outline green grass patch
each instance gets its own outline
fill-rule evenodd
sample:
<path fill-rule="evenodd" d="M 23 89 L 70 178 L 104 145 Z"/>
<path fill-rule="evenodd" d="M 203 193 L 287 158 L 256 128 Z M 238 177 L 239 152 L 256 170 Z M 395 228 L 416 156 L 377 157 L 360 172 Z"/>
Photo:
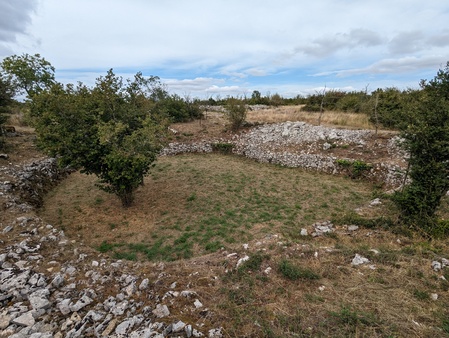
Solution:
<path fill-rule="evenodd" d="M 320 279 L 319 275 L 310 269 L 301 267 L 294 264 L 288 260 L 284 259 L 279 263 L 278 268 L 279 272 L 286 278 L 290 280 L 296 280 L 300 279 L 307 280 L 315 280 Z"/>

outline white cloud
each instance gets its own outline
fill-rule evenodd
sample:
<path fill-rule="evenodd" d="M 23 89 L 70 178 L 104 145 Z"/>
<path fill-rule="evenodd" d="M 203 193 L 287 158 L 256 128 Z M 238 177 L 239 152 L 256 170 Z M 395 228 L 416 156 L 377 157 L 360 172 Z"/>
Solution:
<path fill-rule="evenodd" d="M 449 60 L 449 4 L 444 1 L 398 0 L 319 0 L 306 2 L 294 0 L 190 0 L 128 0 L 44 0 L 0 0 L 0 11 L 3 15 L 5 6 L 12 4 L 17 11 L 0 22 L 0 58 L 12 53 L 39 53 L 53 64 L 65 81 L 81 78 L 85 83 L 93 83 L 96 69 L 125 69 L 139 71 L 163 77 L 170 88 L 179 93 L 244 92 L 248 89 L 283 93 L 321 86 L 324 76 L 326 82 L 341 82 L 343 77 L 362 75 L 372 76 L 406 74 L 412 82 L 418 82 L 424 72 L 436 72 L 435 66 Z M 356 86 L 351 83 L 341 83 L 341 87 Z M 314 78 L 310 74 L 321 75 Z"/>
<path fill-rule="evenodd" d="M 418 71 L 421 69 L 426 69 L 431 68 L 437 70 L 447 61 L 445 57 L 439 56 L 430 56 L 422 58 L 412 57 L 406 57 L 395 59 L 384 59 L 362 68 L 356 68 L 326 72 L 314 74 L 314 76 L 325 76 L 333 74 L 339 77 L 367 74 L 401 74 L 414 71 Z"/>

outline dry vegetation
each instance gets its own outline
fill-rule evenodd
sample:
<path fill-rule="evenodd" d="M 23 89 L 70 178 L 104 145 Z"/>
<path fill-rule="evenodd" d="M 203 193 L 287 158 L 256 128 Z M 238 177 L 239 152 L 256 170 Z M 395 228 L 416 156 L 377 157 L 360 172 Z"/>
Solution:
<path fill-rule="evenodd" d="M 384 196 L 368 183 L 257 163 L 242 158 L 214 154 L 210 155 L 187 155 L 161 158 L 137 193 L 135 206 L 124 210 L 117 199 L 96 189 L 95 178 L 75 173 L 49 194 L 41 214 L 48 222 L 65 230 L 68 235 L 114 257 L 138 260 L 143 271 L 148 260 L 168 260 L 166 273 L 176 282 L 176 275 L 190 275 L 201 268 L 201 278 L 192 278 L 189 285 L 197 291 L 213 315 L 214 326 L 223 326 L 225 335 L 231 337 L 443 337 L 449 335 L 449 270 L 435 272 L 431 267 L 432 260 L 448 257 L 448 246 L 444 240 L 429 241 L 381 222 L 375 227 L 355 216 L 354 210 L 368 217 L 394 219 L 395 213 L 385 197 L 381 206 L 370 207 L 369 203 L 375 196 Z M 229 133 L 223 132 L 225 124 L 220 113 L 208 113 L 208 119 L 172 126 L 180 133 L 173 139 L 190 140 L 211 137 L 230 137 Z M 269 110 L 251 111 L 248 115 L 248 122 L 274 122 L 302 120 L 316 125 L 317 115 L 299 112 L 299 107 L 283 107 Z M 369 128 L 366 117 L 355 114 L 326 113 L 323 117 L 323 124 L 336 124 L 343 127 Z M 312 231 L 312 223 L 333 219 L 336 229 L 334 233 L 320 237 L 300 236 L 301 227 Z M 356 253 L 370 259 L 370 265 L 354 267 L 350 263 Z M 349 220 L 360 223 L 357 231 L 347 231 Z M 248 260 L 236 269 L 237 257 L 250 256 Z M 188 323 L 188 314 L 173 313 Z M 448 207 L 445 200 L 442 212 Z"/>

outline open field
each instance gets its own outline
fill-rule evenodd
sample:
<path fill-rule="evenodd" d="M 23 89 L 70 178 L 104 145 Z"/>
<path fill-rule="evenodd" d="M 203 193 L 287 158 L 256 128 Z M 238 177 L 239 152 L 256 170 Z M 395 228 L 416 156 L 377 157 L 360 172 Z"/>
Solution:
<path fill-rule="evenodd" d="M 128 256 L 137 259 L 136 254 L 143 254 L 146 258 L 168 260 L 192 257 L 264 237 L 269 234 L 279 234 L 288 239 L 299 238 L 300 229 L 316 222 L 339 217 L 352 212 L 359 206 L 367 205 L 372 197 L 371 187 L 365 183 L 344 178 L 261 164 L 243 158 L 220 155 L 184 155 L 173 157 L 164 157 L 159 160 L 151 175 L 137 192 L 135 204 L 126 210 L 120 207 L 119 201 L 95 188 L 95 178 L 76 173 L 63 182 L 48 195 L 41 215 L 52 224 L 59 226 L 72 237 L 78 237 L 90 246 L 108 248 L 119 258 Z"/>
<path fill-rule="evenodd" d="M 449 333 L 449 270 L 432 270 L 432 261 L 448 258 L 449 249 L 445 240 L 429 241 L 404 229 L 394 229 L 395 211 L 387 198 L 367 182 L 256 163 L 240 157 L 213 154 L 209 155 L 184 155 L 160 158 L 142 187 L 137 192 L 135 205 L 124 211 L 117 199 L 98 190 L 95 186 L 95 178 L 75 173 L 49 194 L 40 216 L 78 241 L 91 246 L 112 257 L 139 261 L 138 270 L 152 269 L 147 262 L 165 260 L 165 273 L 176 281 L 176 276 L 187 276 L 188 285 L 196 290 L 207 304 L 214 326 L 223 326 L 225 337 L 446 337 Z M 179 139 L 186 140 L 227 134 L 223 131 L 225 123 L 218 113 L 211 113 L 205 121 L 173 126 L 180 131 Z M 283 112 L 279 108 L 278 115 L 251 111 L 247 120 L 295 120 L 292 116 L 295 112 Z M 332 221 L 334 231 L 317 237 L 312 236 L 314 222 Z M 350 263 L 357 254 L 369 259 L 369 263 L 357 266 Z M 189 314 L 181 311 L 176 318 L 189 322 Z M 374 197 L 381 197 L 382 205 L 369 206 Z M 238 259 L 248 256 L 248 260 L 237 267 Z M 299 234 L 304 227 L 308 232 L 307 237 Z M 357 230 L 349 230 L 348 225 L 359 225 Z M 359 122 L 351 122 L 353 128 L 360 128 Z M 446 200 L 440 212 L 446 213 Z"/>

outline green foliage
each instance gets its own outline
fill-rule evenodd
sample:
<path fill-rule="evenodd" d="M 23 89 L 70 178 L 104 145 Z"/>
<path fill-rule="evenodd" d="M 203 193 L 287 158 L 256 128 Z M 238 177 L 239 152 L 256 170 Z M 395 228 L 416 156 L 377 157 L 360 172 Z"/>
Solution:
<path fill-rule="evenodd" d="M 431 235 L 435 235 L 434 230 L 448 234 L 448 227 L 443 224 L 439 224 L 435 215 L 442 198 L 449 189 L 449 86 L 449 61 L 445 68 L 439 71 L 433 80 L 421 82 L 422 91 L 409 97 L 407 104 L 407 114 L 402 129 L 403 145 L 410 155 L 409 163 L 411 183 L 400 192 L 396 193 L 393 197 L 401 212 L 401 221 L 405 224 L 416 227 Z M 438 231 L 438 225 L 443 226 Z"/>
<path fill-rule="evenodd" d="M 235 131 L 242 127 L 246 119 L 247 110 L 244 102 L 236 98 L 229 98 L 225 108 L 227 117 L 231 125 L 231 130 Z"/>
<path fill-rule="evenodd" d="M 311 270 L 307 268 L 303 268 L 295 265 L 289 261 L 285 259 L 279 263 L 278 269 L 281 274 L 286 278 L 292 280 L 304 279 L 305 280 L 313 280 L 320 279 L 320 276 Z"/>
<path fill-rule="evenodd" d="M 200 108 L 198 101 L 187 98 L 184 99 L 179 96 L 175 94 L 170 96 L 166 96 L 162 99 L 157 101 L 153 107 L 152 106 L 151 113 L 154 115 L 165 116 L 169 118 L 172 122 L 184 122 L 193 120 L 201 118 L 203 114 Z"/>
<path fill-rule="evenodd" d="M 354 179 L 362 177 L 364 174 L 372 168 L 372 165 L 368 164 L 365 162 L 361 160 L 353 160 L 355 161 L 344 159 L 337 159 L 336 162 L 338 165 L 344 168 L 348 171 L 348 175 L 352 178 Z"/>
<path fill-rule="evenodd" d="M 153 104 L 151 97 L 158 78 L 145 79 L 139 72 L 133 80 L 125 83 L 110 70 L 106 76 L 98 78 L 95 86 L 92 90 L 81 84 L 76 87 L 54 84 L 51 88 L 34 95 L 31 104 L 31 115 L 34 121 L 38 138 L 38 144 L 52 156 L 58 156 L 61 164 L 79 169 L 88 174 L 95 174 L 100 180 L 98 186 L 105 191 L 117 195 L 125 207 L 132 203 L 133 193 L 137 187 L 143 183 L 143 178 L 148 172 L 164 142 L 166 127 L 165 121 L 159 117 L 148 114 L 149 107 Z"/>
<path fill-rule="evenodd" d="M 38 54 L 33 55 L 25 54 L 19 55 L 21 56 L 15 55 L 4 58 L 0 65 L 13 86 L 13 88 L 19 92 L 25 92 L 30 99 L 34 95 L 39 93 L 46 89 L 50 88 L 55 82 L 54 74 L 55 70 L 53 66 L 46 60 Z"/>
<path fill-rule="evenodd" d="M 4 148 L 3 131 L 3 125 L 9 117 L 5 114 L 9 112 L 11 104 L 14 102 L 12 98 L 14 94 L 12 87 L 8 80 L 2 76 L 0 76 L 0 150 Z"/>
<path fill-rule="evenodd" d="M 354 310 L 350 307 L 342 306 L 339 312 L 330 312 L 330 315 L 336 319 L 340 323 L 346 325 L 355 329 L 359 325 L 371 326 L 378 325 L 378 321 L 376 319 L 372 314 L 368 313 L 364 313 Z"/>
<path fill-rule="evenodd" d="M 263 261 L 268 259 L 270 257 L 259 252 L 250 256 L 250 258 L 242 264 L 239 268 L 239 272 L 243 272 L 252 271 L 256 272 L 259 271 L 262 265 Z"/>
<path fill-rule="evenodd" d="M 396 88 L 393 87 L 389 88 L 376 90 L 372 95 L 371 104 L 372 108 L 370 111 L 370 121 L 373 123 L 378 123 L 387 128 L 392 128 L 396 129 L 401 128 L 404 122 L 406 112 L 404 108 L 409 96 L 407 92 L 402 92 Z M 375 109 L 375 100 L 377 100 L 377 108 Z"/>
<path fill-rule="evenodd" d="M 218 152 L 226 154 L 231 154 L 234 147 L 235 146 L 231 143 L 222 143 L 218 142 L 220 143 L 214 143 L 210 146 L 212 146 L 212 150 Z"/>

